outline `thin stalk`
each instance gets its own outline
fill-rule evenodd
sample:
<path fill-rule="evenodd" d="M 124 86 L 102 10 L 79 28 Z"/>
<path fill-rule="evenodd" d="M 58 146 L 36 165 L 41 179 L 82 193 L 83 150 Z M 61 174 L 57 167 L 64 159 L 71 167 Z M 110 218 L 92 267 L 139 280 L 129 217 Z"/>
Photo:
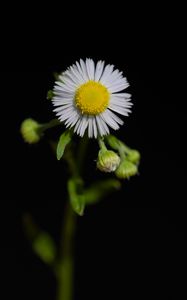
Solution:
<path fill-rule="evenodd" d="M 62 231 L 62 236 L 60 250 L 60 260 L 58 264 L 57 278 L 58 282 L 57 283 L 57 300 L 72 300 L 73 298 L 73 276 L 74 262 L 73 264 L 74 237 L 76 220 L 76 216 L 71 207 L 69 202 L 68 200 L 64 216 L 64 219 Z"/>
<path fill-rule="evenodd" d="M 74 266 L 74 238 L 76 226 L 76 222 L 77 216 L 73 210 L 70 203 L 70 195 L 68 195 L 68 199 L 65 210 L 61 236 L 61 243 L 60 247 L 59 260 L 57 266 L 57 300 L 73 300 L 73 288 Z M 69 169 L 72 177 L 76 180 L 79 178 L 82 168 L 86 151 L 86 148 L 88 143 L 87 139 L 81 139 L 77 158 L 75 161 L 71 148 L 67 149 L 66 157 L 65 158 L 69 166 Z"/>

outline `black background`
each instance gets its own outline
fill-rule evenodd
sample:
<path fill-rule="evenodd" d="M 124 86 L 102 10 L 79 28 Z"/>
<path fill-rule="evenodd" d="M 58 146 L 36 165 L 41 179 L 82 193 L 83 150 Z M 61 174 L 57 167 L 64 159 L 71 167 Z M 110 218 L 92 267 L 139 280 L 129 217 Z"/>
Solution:
<path fill-rule="evenodd" d="M 87 13 L 81 23 L 75 7 L 72 14 L 71 9 L 64 10 L 53 22 L 48 15 L 39 14 L 30 21 L 36 28 L 26 26 L 28 17 L 23 17 L 21 24 L 6 32 L 5 41 L 2 45 L 1 92 L 1 157 L 3 184 L 1 204 L 2 236 L 2 272 L 5 291 L 3 299 L 9 299 L 13 296 L 22 299 L 55 299 L 55 281 L 50 271 L 32 252 L 23 232 L 22 217 L 24 212 L 30 212 L 43 229 L 48 230 L 58 242 L 65 197 L 66 168 L 53 157 L 45 138 L 39 145 L 29 146 L 22 141 L 18 130 L 23 118 L 32 117 L 44 123 L 54 117 L 50 101 L 46 101 L 46 93 L 53 85 L 53 72 L 63 70 L 80 58 L 91 57 L 96 61 L 100 58 L 122 70 L 130 83 L 129 91 L 132 95 L 134 105 L 132 114 L 125 120 L 125 124 L 117 134 L 132 147 L 140 150 L 142 157 L 139 176 L 124 182 L 122 189 L 119 193 L 111 195 L 100 203 L 87 209 L 84 216 L 78 219 L 75 253 L 76 261 L 75 284 L 75 299 L 106 299 L 110 296 L 115 299 L 133 299 L 140 297 L 147 299 L 186 299 L 185 283 L 187 239 L 186 222 L 186 172 L 185 129 L 186 113 L 184 109 L 185 94 L 181 95 L 184 79 L 183 73 L 184 65 L 182 27 L 182 16 L 176 26 L 176 16 L 180 17 L 178 11 L 169 11 L 162 8 L 147 7 L 143 14 L 123 11 L 117 5 L 107 12 L 107 17 L 102 14 L 96 14 L 87 7 Z M 97 175 L 94 160 L 97 155 L 97 144 L 92 140 L 86 166 L 89 182 Z M 35 24 L 37 18 L 40 28 Z M 51 14 L 55 15 L 56 11 L 51 10 Z"/>

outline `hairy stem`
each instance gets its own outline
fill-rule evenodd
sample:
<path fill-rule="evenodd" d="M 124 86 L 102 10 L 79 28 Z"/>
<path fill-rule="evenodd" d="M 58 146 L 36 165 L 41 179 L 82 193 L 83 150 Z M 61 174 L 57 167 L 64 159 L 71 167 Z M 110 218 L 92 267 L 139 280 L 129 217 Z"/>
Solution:
<path fill-rule="evenodd" d="M 74 238 L 76 226 L 76 220 L 77 216 L 73 210 L 70 203 L 70 195 L 68 195 L 68 200 L 66 204 L 66 208 L 65 210 L 62 231 L 61 243 L 60 247 L 59 260 L 57 268 L 57 300 L 73 300 L 73 286 L 74 264 Z M 71 148 L 67 151 L 65 158 L 68 164 L 71 175 L 76 181 L 82 171 L 82 168 L 86 151 L 88 139 L 81 139 L 78 151 L 78 156 L 75 160 Z"/>
<path fill-rule="evenodd" d="M 60 249 L 60 260 L 58 264 L 57 275 L 57 281 L 58 279 L 57 286 L 57 300 L 72 300 L 73 298 L 73 251 L 74 247 L 73 247 L 75 228 L 76 220 L 76 216 L 71 207 L 69 202 L 68 200 L 64 216 L 64 219 L 62 231 L 62 237 Z"/>
<path fill-rule="evenodd" d="M 59 120 L 57 119 L 53 119 L 47 123 L 43 124 L 42 123 L 39 129 L 40 132 L 44 132 L 46 130 L 60 125 L 61 124 Z"/>

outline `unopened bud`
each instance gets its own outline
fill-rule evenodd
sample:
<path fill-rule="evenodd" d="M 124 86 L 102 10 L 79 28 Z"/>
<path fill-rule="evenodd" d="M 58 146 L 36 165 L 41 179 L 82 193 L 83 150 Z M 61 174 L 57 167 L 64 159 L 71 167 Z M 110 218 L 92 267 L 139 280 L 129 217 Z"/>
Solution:
<path fill-rule="evenodd" d="M 127 159 L 131 162 L 137 164 L 139 163 L 140 159 L 140 153 L 136 150 L 131 150 L 128 152 Z"/>
<path fill-rule="evenodd" d="M 120 164 L 115 173 L 117 177 L 121 179 L 125 179 L 135 175 L 138 173 L 138 169 L 136 165 L 131 162 L 127 160 L 123 160 Z"/>
<path fill-rule="evenodd" d="M 114 172 L 116 170 L 120 163 L 120 158 L 114 151 L 108 150 L 104 150 L 102 149 L 99 151 L 97 163 L 97 167 L 100 171 L 105 172 Z"/>
<path fill-rule="evenodd" d="M 40 139 L 41 135 L 39 133 L 40 124 L 34 120 L 30 118 L 25 120 L 24 120 L 21 125 L 20 131 L 23 138 L 26 143 L 32 144 L 37 143 Z"/>

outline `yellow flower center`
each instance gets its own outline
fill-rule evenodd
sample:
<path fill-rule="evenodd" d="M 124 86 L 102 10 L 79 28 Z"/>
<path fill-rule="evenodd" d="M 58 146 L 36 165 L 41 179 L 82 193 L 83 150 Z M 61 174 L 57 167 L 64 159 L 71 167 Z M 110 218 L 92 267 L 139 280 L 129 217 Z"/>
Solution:
<path fill-rule="evenodd" d="M 109 103 L 110 94 L 109 93 L 106 87 L 101 84 L 101 83 L 90 80 L 84 84 L 81 85 L 77 90 L 75 96 L 75 103 L 76 105 L 81 111 L 84 114 L 96 115 L 103 112 L 107 107 Z"/>

